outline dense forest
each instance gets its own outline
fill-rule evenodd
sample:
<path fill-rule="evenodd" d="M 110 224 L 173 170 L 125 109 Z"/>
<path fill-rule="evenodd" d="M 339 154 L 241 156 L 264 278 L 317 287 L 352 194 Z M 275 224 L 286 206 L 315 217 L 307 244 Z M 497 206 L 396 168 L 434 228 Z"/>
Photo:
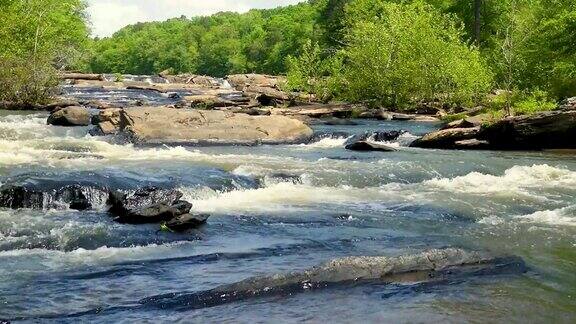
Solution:
<path fill-rule="evenodd" d="M 267 10 L 252 10 L 243 14 L 225 12 L 206 17 L 176 18 L 163 22 L 140 23 L 123 28 L 111 37 L 100 39 L 87 38 L 82 2 L 78 0 L 53 1 L 49 0 L 2 0 L 2 19 L 9 22 L 0 27 L 0 37 L 11 40 L 0 52 L 3 58 L 2 70 L 20 64 L 25 69 L 39 60 L 51 59 L 54 67 L 102 73 L 154 74 L 166 70 L 176 73 L 190 73 L 220 76 L 237 73 L 287 74 L 288 80 L 287 89 L 316 93 L 325 100 L 336 99 L 400 108 L 409 107 L 420 101 L 437 101 L 448 105 L 468 106 L 485 103 L 496 105 L 506 113 L 522 113 L 554 107 L 554 102 L 576 94 L 576 2 L 569 0 L 320 0 L 312 0 L 291 6 Z M 496 89 L 503 94 L 485 102 L 487 95 Z M 22 15 L 34 17 L 32 23 L 26 22 Z M 22 8 L 36 4 L 39 8 Z M 47 31 L 38 33 L 36 27 Z"/>

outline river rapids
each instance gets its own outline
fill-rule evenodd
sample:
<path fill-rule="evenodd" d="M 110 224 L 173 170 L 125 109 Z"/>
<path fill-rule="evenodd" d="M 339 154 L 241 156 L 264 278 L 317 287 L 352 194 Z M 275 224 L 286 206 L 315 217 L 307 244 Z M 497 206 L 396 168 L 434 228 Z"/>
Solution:
<path fill-rule="evenodd" d="M 313 125 L 318 136 L 311 144 L 243 147 L 193 147 L 165 146 L 143 147 L 123 143 L 111 137 L 90 136 L 88 127 L 65 128 L 46 125 L 47 113 L 0 112 L 0 183 L 60 181 L 75 183 L 91 180 L 122 186 L 169 185 L 178 188 L 193 205 L 193 212 L 212 214 L 206 226 L 183 234 L 160 231 L 158 225 L 131 225 L 115 223 L 107 213 L 104 199 L 93 210 L 84 212 L 55 208 L 44 210 L 0 210 L 0 320 L 31 322 L 274 322 L 526 322 L 573 322 L 576 317 L 576 163 L 574 155 L 549 152 L 511 152 L 422 150 L 405 146 L 413 138 L 439 127 L 432 123 L 364 121 L 348 126 Z M 300 271 L 336 258 L 355 256 L 394 256 L 416 254 L 429 249 L 453 247 L 521 258 L 527 264 L 527 271 L 461 276 L 434 284 L 418 281 L 367 284 L 243 299 L 210 307 L 200 307 L 175 299 L 155 308 L 141 302 L 153 296 L 190 295 L 257 276 Z M 343 149 L 348 137 L 365 131 L 408 130 L 395 144 L 396 152 L 354 152 Z"/>

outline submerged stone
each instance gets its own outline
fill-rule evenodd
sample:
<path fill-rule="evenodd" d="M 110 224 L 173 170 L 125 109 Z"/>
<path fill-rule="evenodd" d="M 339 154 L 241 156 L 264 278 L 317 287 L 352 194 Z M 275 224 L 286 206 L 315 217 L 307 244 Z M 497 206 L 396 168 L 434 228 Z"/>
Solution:
<path fill-rule="evenodd" d="M 394 257 L 350 257 L 333 260 L 324 264 L 299 272 L 249 278 L 236 283 L 224 285 L 210 290 L 196 293 L 179 295 L 170 294 L 150 297 L 140 301 L 141 304 L 164 309 L 169 308 L 176 309 L 180 307 L 188 309 L 204 308 L 262 296 L 281 295 L 340 286 L 376 283 L 381 284 L 403 282 L 423 283 L 437 281 L 442 281 L 452 276 L 456 277 L 492 274 L 523 273 L 527 270 L 522 259 L 512 257 L 504 258 L 497 258 L 482 252 L 469 251 L 453 248 L 431 250 L 417 254 Z"/>

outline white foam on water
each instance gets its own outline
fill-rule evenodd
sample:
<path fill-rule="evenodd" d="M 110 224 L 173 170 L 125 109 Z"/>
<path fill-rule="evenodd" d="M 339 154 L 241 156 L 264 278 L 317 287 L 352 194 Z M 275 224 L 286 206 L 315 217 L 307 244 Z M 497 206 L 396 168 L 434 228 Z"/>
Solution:
<path fill-rule="evenodd" d="M 193 202 L 196 211 L 214 213 L 255 212 L 278 212 L 310 208 L 318 209 L 322 204 L 351 204 L 360 205 L 373 202 L 384 202 L 393 203 L 408 202 L 423 203 L 466 210 L 470 210 L 470 194 L 485 196 L 488 200 L 484 206 L 487 211 L 491 208 L 499 209 L 514 203 L 516 198 L 520 198 L 526 203 L 532 202 L 537 206 L 544 202 L 548 201 L 547 192 L 539 192 L 540 188 L 573 190 L 576 183 L 576 173 L 566 169 L 552 167 L 547 165 L 535 165 L 530 167 L 516 166 L 507 170 L 502 176 L 498 176 L 473 172 L 461 177 L 433 179 L 411 184 L 389 182 L 379 187 L 360 188 L 348 186 L 315 186 L 310 180 L 297 183 L 288 181 L 274 182 L 265 182 L 265 187 L 256 189 L 247 189 L 219 192 L 204 188 L 201 193 L 196 189 L 181 189 L 186 193 L 185 197 Z M 268 170 L 255 166 L 245 166 L 237 168 L 233 173 L 250 176 L 262 176 Z M 501 221 L 494 218 L 487 218 L 479 222 L 490 223 Z M 554 198 L 554 194 L 549 195 Z"/>
<path fill-rule="evenodd" d="M 503 218 L 496 216 L 488 216 L 490 217 L 485 217 L 479 220 L 478 223 L 480 224 L 496 226 L 501 225 L 505 223 L 505 221 Z"/>
<path fill-rule="evenodd" d="M 327 138 L 323 138 L 318 141 L 306 144 L 302 144 L 296 145 L 297 147 L 304 148 L 312 149 L 325 148 L 332 148 L 343 147 L 347 140 L 351 138 L 351 137 L 344 138 L 344 137 L 339 138 L 335 138 L 325 137 Z"/>
<path fill-rule="evenodd" d="M 51 270 L 81 265 L 89 266 L 131 261 L 150 260 L 161 258 L 167 255 L 174 255 L 177 248 L 187 245 L 193 245 L 193 242 L 180 241 L 178 242 L 163 244 L 153 244 L 141 246 L 121 247 L 101 247 L 93 250 L 89 250 L 81 248 L 67 252 L 57 250 L 37 249 L 21 249 L 4 251 L 0 251 L 0 260 L 5 260 L 11 258 L 23 259 L 27 262 L 35 261 L 39 262 L 45 267 Z M 179 254 L 185 255 L 184 252 Z"/>
<path fill-rule="evenodd" d="M 517 219 L 523 222 L 532 223 L 536 223 L 555 226 L 576 226 L 576 205 L 571 206 L 553 210 L 538 211 L 534 213 L 527 215 L 516 216 L 516 220 Z"/>
<path fill-rule="evenodd" d="M 531 196 L 535 196 L 530 191 L 534 189 L 559 188 L 574 188 L 576 185 L 576 172 L 543 164 L 544 165 L 522 166 L 515 166 L 507 170 L 500 176 L 473 172 L 466 175 L 453 178 L 437 178 L 423 182 L 424 184 L 432 188 L 448 191 L 482 195 L 502 194 L 509 195 L 513 195 L 517 194 Z"/>
<path fill-rule="evenodd" d="M 348 186 L 332 187 L 321 187 L 289 182 L 276 182 L 263 188 L 238 190 L 220 192 L 204 188 L 200 190 L 194 189 L 180 188 L 185 193 L 184 198 L 192 202 L 195 211 L 199 212 L 214 213 L 257 212 L 280 212 L 290 210 L 298 210 L 310 207 L 318 208 L 318 204 L 343 204 L 368 202 L 380 200 L 387 198 L 392 199 L 402 199 L 396 192 L 377 187 L 365 188 L 357 188 Z"/>

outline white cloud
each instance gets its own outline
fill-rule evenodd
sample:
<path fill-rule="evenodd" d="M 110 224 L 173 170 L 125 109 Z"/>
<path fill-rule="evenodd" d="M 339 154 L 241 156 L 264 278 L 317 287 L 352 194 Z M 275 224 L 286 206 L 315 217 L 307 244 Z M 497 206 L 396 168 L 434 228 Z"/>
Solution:
<path fill-rule="evenodd" d="M 92 35 L 102 37 L 109 36 L 118 30 L 125 26 L 139 22 L 152 21 L 160 21 L 184 15 L 188 17 L 208 15 L 221 11 L 226 11 L 245 12 L 253 8 L 270 8 L 302 2 L 302 0 L 88 0 L 88 11 L 92 25 Z"/>

